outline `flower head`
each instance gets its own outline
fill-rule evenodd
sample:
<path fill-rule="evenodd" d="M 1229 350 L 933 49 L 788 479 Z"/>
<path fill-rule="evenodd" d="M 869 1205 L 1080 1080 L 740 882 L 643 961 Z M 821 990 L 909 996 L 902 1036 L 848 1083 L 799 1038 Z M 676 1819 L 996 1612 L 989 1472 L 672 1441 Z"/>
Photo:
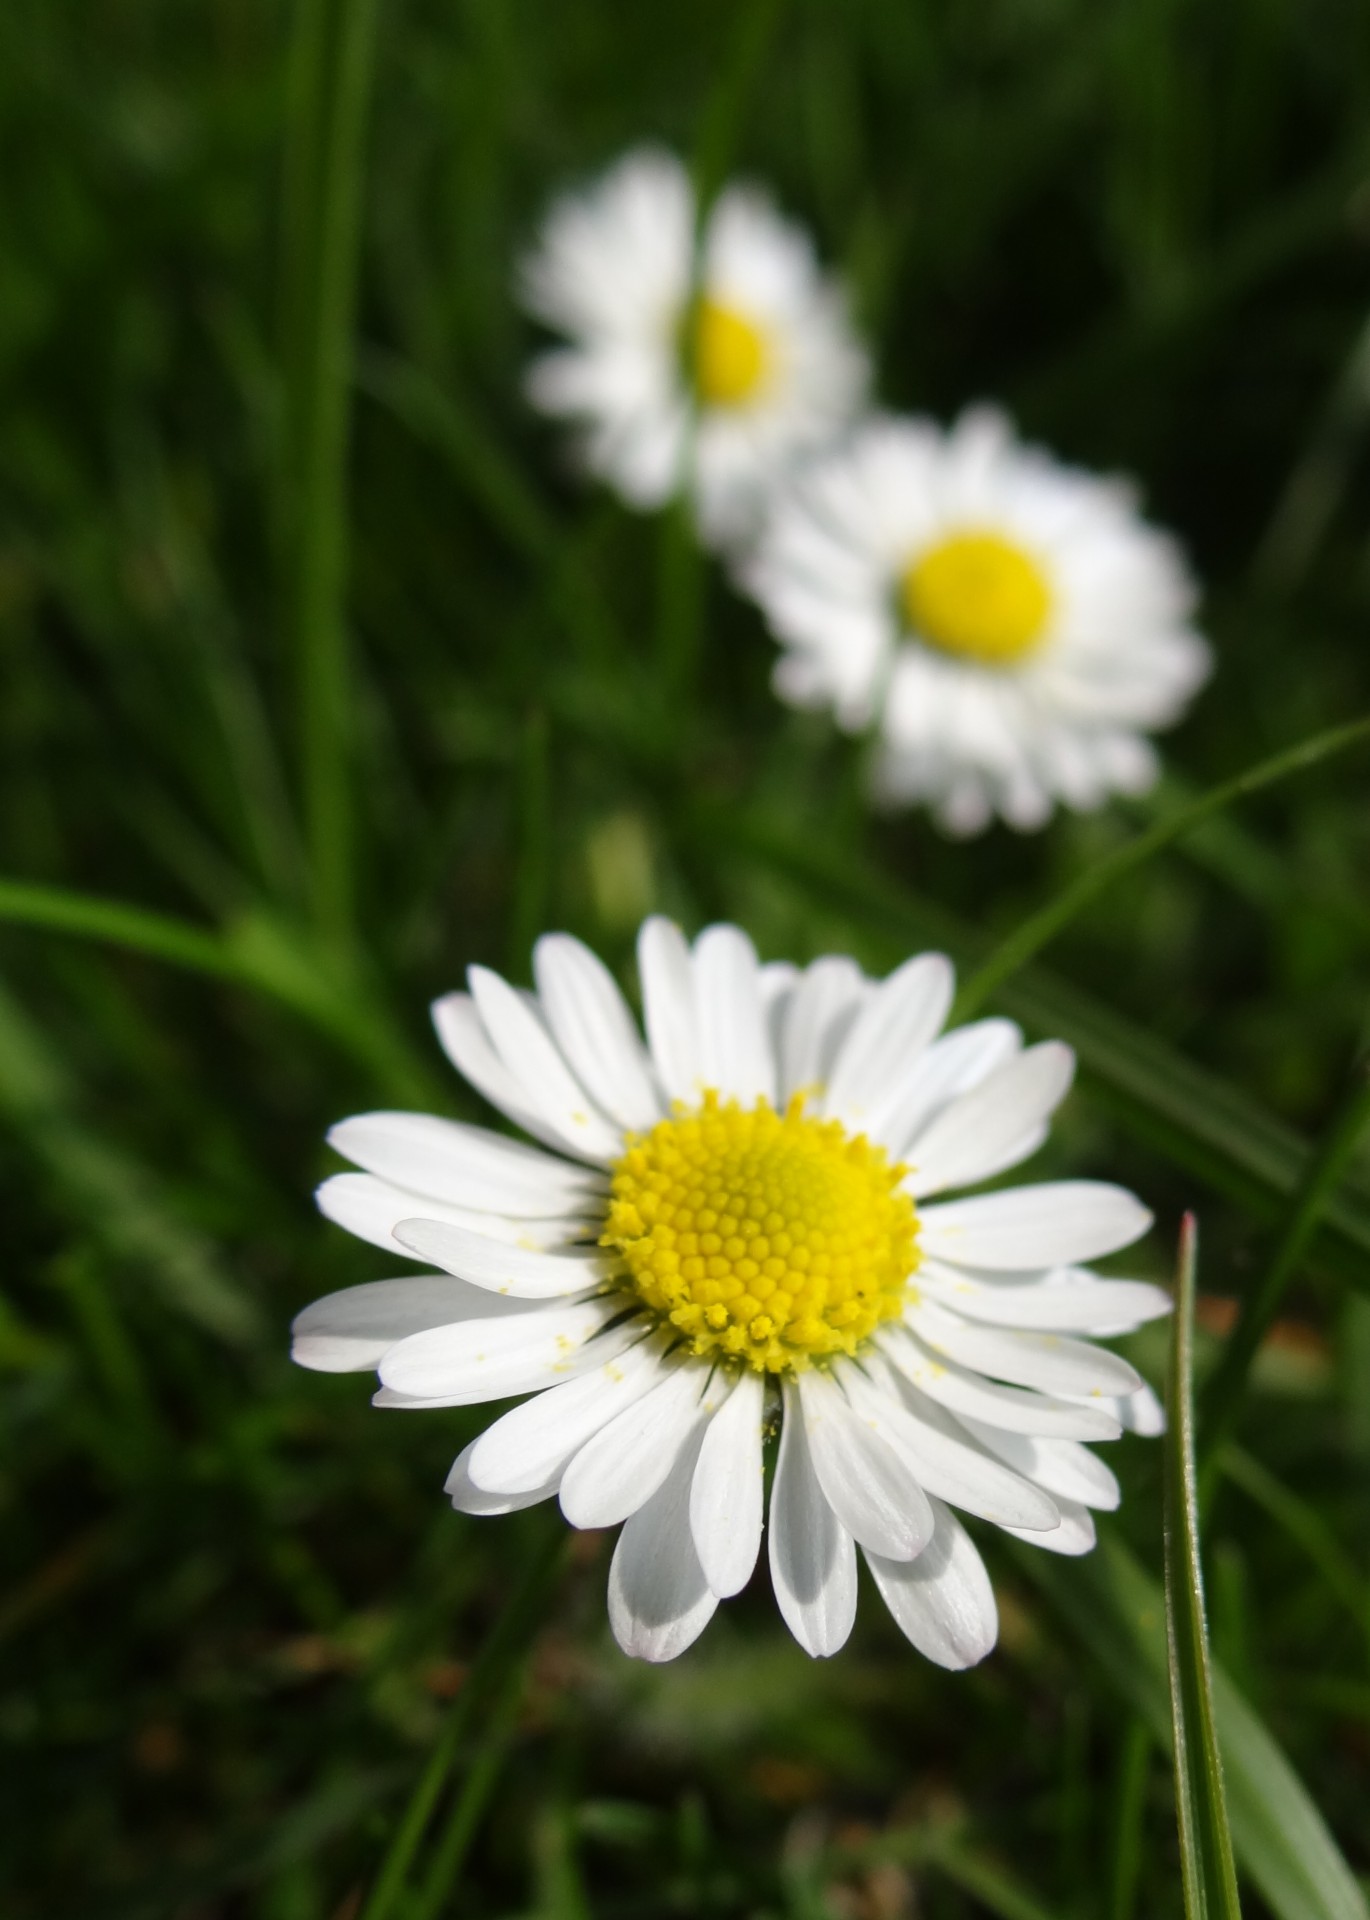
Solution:
<path fill-rule="evenodd" d="M 884 418 L 869 421 L 843 449 L 819 458 L 774 510 L 746 579 L 785 651 L 775 671 L 776 691 L 796 705 L 830 705 L 847 729 L 877 725 L 876 794 L 892 804 L 927 803 L 953 833 L 977 833 L 996 812 L 1020 831 L 1044 825 L 1057 802 L 1086 811 L 1114 791 L 1139 793 L 1154 781 L 1157 761 L 1145 734 L 1175 721 L 1209 670 L 1209 650 L 1190 625 L 1195 593 L 1176 546 L 1142 521 L 1123 486 L 1066 466 L 1017 440 L 1002 415 L 978 408 L 946 432 L 927 421 Z"/>
<path fill-rule="evenodd" d="M 828 441 L 852 414 L 863 393 L 867 370 L 836 289 L 820 275 L 808 237 L 779 216 L 764 193 L 736 185 L 723 191 L 705 222 L 695 283 L 695 197 L 686 171 L 672 155 L 648 148 L 623 157 L 598 183 L 556 202 L 519 279 L 528 310 L 571 342 L 534 362 L 528 390 L 539 409 L 580 422 L 585 463 L 639 508 L 659 507 L 689 478 L 701 531 L 710 543 L 732 545 L 752 532 L 765 497 L 798 457 Z"/>
<path fill-rule="evenodd" d="M 1038 1147 L 1073 1074 L 1070 1050 L 1052 1041 L 1027 1049 L 1013 1023 L 991 1018 L 942 1034 L 953 991 L 950 962 L 925 953 L 876 982 L 846 958 L 764 967 L 738 928 L 711 926 L 690 946 L 672 923 L 649 919 L 639 938 L 646 1043 L 606 967 L 573 937 L 548 934 L 536 947 L 534 996 L 481 968 L 433 1009 L 441 1042 L 468 1081 L 540 1146 L 427 1114 L 373 1113 L 342 1122 L 329 1139 L 357 1168 L 320 1188 L 322 1211 L 356 1234 L 442 1270 L 350 1288 L 311 1305 L 295 1321 L 295 1359 L 320 1370 L 378 1369 L 377 1405 L 430 1409 L 524 1396 L 458 1457 L 446 1487 L 459 1510 L 493 1515 L 555 1497 L 575 1527 L 622 1526 L 608 1581 L 610 1624 L 625 1651 L 656 1661 L 675 1657 L 752 1575 L 762 1539 L 764 1437 L 780 1421 L 768 1537 L 772 1588 L 791 1632 L 815 1656 L 840 1649 L 854 1621 L 858 1545 L 898 1625 L 928 1658 L 953 1668 L 979 1661 L 997 1638 L 995 1600 L 981 1560 L 953 1507 L 1059 1553 L 1082 1553 L 1094 1543 L 1090 1508 L 1116 1505 L 1116 1480 L 1082 1443 L 1159 1425 L 1156 1401 L 1128 1363 L 1077 1335 L 1124 1331 L 1168 1310 L 1167 1295 L 1142 1281 L 1099 1279 L 1081 1264 L 1136 1240 L 1150 1220 L 1134 1196 L 1110 1184 L 1067 1181 L 943 1199 L 1018 1164 Z"/>

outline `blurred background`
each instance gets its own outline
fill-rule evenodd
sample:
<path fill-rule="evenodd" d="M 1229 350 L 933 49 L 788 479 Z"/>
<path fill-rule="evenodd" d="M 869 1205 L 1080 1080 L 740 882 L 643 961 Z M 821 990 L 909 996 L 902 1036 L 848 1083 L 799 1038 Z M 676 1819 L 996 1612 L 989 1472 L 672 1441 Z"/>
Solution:
<path fill-rule="evenodd" d="M 482 1416 L 377 1413 L 365 1379 L 292 1372 L 287 1323 L 305 1301 L 387 1267 L 312 1212 L 333 1118 L 391 1104 L 488 1119 L 439 1057 L 425 1007 L 478 960 L 525 981 L 535 933 L 566 926 L 603 951 L 633 993 L 632 936 L 646 911 L 744 922 L 767 959 L 847 949 L 878 970 L 934 942 L 965 962 L 1153 816 L 1370 701 L 1370 10 L 1352 0 L 857 0 L 630 8 L 600 0 L 398 0 L 370 21 L 361 0 L 11 0 L 0 23 L 0 1199 L 7 1247 L 0 1319 L 0 1902 L 8 1915 L 356 1920 L 401 1810 L 446 1727 L 470 1782 L 447 1903 L 396 1914 L 1118 1920 L 1180 1913 L 1169 1767 L 1128 1665 L 1090 1610 L 1113 1561 L 1051 1562 L 979 1529 L 1001 1599 L 1001 1648 L 964 1677 L 922 1663 L 868 1592 L 846 1653 L 811 1664 L 776 1620 L 764 1573 L 674 1668 L 635 1667 L 611 1645 L 602 1606 L 610 1542 L 583 1534 L 549 1570 L 552 1512 L 481 1522 L 451 1513 L 441 1480 Z M 551 194 L 648 136 L 769 184 L 845 278 L 888 404 L 945 415 L 992 397 L 1062 457 L 1131 474 L 1199 571 L 1219 664 L 1149 801 L 953 847 L 920 818 L 870 818 L 857 745 L 772 700 L 770 640 L 716 569 L 578 479 L 519 393 L 534 337 L 511 300 L 511 266 Z M 1212 1343 L 1265 1266 L 1308 1144 L 1324 1129 L 1366 1034 L 1370 825 L 1364 756 L 1346 756 L 1218 817 L 1084 917 L 999 1004 L 1080 1049 L 1082 1081 L 1036 1170 L 1122 1178 L 1159 1213 L 1138 1268 L 1165 1277 L 1183 1205 L 1204 1223 L 1201 1323 Z M 1370 1161 L 1360 1160 L 1327 1218 L 1258 1370 L 1209 1518 L 1214 1649 L 1292 1759 L 1356 1871 L 1369 1878 Z M 1160 1562 L 1159 1448 L 1130 1438 L 1111 1451 L 1128 1494 L 1107 1535 L 1154 1576 Z M 526 1663 L 489 1639 L 515 1595 L 533 1636 Z M 356 356 L 348 370 L 351 206 L 357 238 Z M 73 894 L 131 903 L 150 920 L 85 907 Z M 1158 1378 L 1164 1335 L 1134 1354 Z"/>

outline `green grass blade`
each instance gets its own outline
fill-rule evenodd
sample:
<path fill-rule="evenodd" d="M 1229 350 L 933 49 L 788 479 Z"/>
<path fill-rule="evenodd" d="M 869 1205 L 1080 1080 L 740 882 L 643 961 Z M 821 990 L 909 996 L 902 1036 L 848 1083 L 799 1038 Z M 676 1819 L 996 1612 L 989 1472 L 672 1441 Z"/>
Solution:
<path fill-rule="evenodd" d="M 1271 757 L 1208 792 L 1157 823 L 1081 874 L 1079 878 L 1021 924 L 964 983 L 958 1001 L 958 1017 L 964 1020 L 980 1009 L 1006 982 L 1111 887 L 1203 821 L 1249 795 L 1317 765 L 1332 756 L 1370 741 L 1370 715 L 1326 730 Z"/>
<path fill-rule="evenodd" d="M 292 638 L 300 684 L 303 784 L 312 891 L 318 923 L 337 937 L 347 934 L 351 918 L 350 680 L 345 611 L 346 574 L 347 466 L 364 148 L 376 21 L 376 0 L 300 0 L 296 50 L 296 93 L 286 165 L 288 215 L 285 234 L 286 412 L 283 551 Z"/>
<path fill-rule="evenodd" d="M 566 1553 L 569 1534 L 559 1527 L 545 1529 L 526 1565 L 523 1578 L 505 1606 L 475 1662 L 429 1760 L 419 1778 L 384 1857 L 371 1892 L 358 1920 L 381 1920 L 398 1911 L 413 1920 L 415 1896 L 405 1893 L 420 1845 L 479 1708 L 493 1700 L 491 1722 L 500 1722 L 502 1709 L 511 1691 L 510 1677 L 521 1672 L 528 1646 L 557 1587 L 556 1569 Z M 453 1824 L 472 1799 L 469 1776 L 444 1831 L 449 1835 Z"/>
<path fill-rule="evenodd" d="M 1035 967 L 1007 985 L 999 998 L 1004 1010 L 1037 1032 L 1065 1039 L 1077 1054 L 1085 1087 L 1124 1127 L 1262 1221 L 1283 1215 L 1310 1158 L 1308 1143 L 1249 1097 L 1082 991 Z M 714 859 L 720 845 L 792 882 L 810 898 L 869 929 L 892 964 L 915 941 L 943 947 L 962 968 L 981 959 L 986 941 L 954 915 L 853 860 L 838 855 L 770 820 L 700 811 L 694 833 Z M 1370 1198 L 1349 1178 L 1327 1203 L 1309 1257 L 1319 1268 L 1360 1289 L 1370 1288 Z"/>
<path fill-rule="evenodd" d="M 1201 1432 L 1206 1460 L 1218 1447 L 1236 1420 L 1253 1360 L 1303 1260 L 1329 1198 L 1337 1186 L 1370 1122 L 1370 1066 L 1363 1064 L 1356 1069 L 1350 1085 L 1307 1164 L 1286 1223 L 1270 1263 L 1257 1289 L 1247 1297 L 1216 1369 L 1208 1381 L 1201 1402 Z"/>
<path fill-rule="evenodd" d="M 1370 1910 L 1355 1877 L 1310 1796 L 1270 1732 L 1217 1662 L 1211 1678 L 1217 1730 L 1223 1756 L 1227 1801 L 1235 1858 L 1278 1920 L 1370 1920 Z M 1172 1736 L 1165 1623 L 1165 1598 L 1161 1587 L 1120 1541 L 1105 1534 L 1093 1556 L 1067 1563 L 1025 1547 L 1014 1553 L 1018 1570 L 1049 1597 L 1056 1611 L 1117 1692 L 1145 1721 L 1158 1741 L 1169 1746 Z"/>
<path fill-rule="evenodd" d="M 1213 1703 L 1198 1535 L 1198 1502 L 1194 1459 L 1192 1350 L 1197 1224 L 1191 1213 L 1182 1222 L 1169 1373 L 1169 1425 L 1165 1449 L 1165 1591 L 1175 1782 L 1185 1904 L 1188 1920 L 1236 1920 L 1240 1907 Z"/>

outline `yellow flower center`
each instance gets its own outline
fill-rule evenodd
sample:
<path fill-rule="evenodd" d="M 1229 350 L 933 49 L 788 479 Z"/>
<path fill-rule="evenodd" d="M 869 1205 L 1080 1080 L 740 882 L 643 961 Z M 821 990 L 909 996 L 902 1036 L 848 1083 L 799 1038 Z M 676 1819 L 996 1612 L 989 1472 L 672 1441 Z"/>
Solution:
<path fill-rule="evenodd" d="M 685 356 L 698 400 L 706 406 L 725 408 L 742 406 L 754 399 L 770 375 L 772 360 L 772 349 L 765 331 L 744 313 L 704 296 L 696 304 L 686 328 Z"/>
<path fill-rule="evenodd" d="M 1041 641 L 1051 608 L 1051 588 L 1039 564 L 1018 545 L 994 532 L 970 531 L 949 535 L 914 559 L 905 570 L 901 582 L 902 611 L 915 635 L 943 651 L 989 665 L 1008 665 L 1029 655 Z"/>
<path fill-rule="evenodd" d="M 917 1218 L 911 1197 L 900 1187 L 907 1170 L 862 1136 L 852 1136 L 837 1122 L 804 1116 L 802 1094 L 792 1099 L 783 1115 L 764 1099 L 747 1108 L 709 1091 L 700 1110 L 678 1110 L 646 1134 L 634 1136 L 613 1169 L 609 1211 L 600 1244 L 620 1254 L 640 1298 L 685 1336 L 693 1352 L 777 1373 L 838 1353 L 853 1353 L 880 1323 L 902 1313 L 917 1260 Z"/>

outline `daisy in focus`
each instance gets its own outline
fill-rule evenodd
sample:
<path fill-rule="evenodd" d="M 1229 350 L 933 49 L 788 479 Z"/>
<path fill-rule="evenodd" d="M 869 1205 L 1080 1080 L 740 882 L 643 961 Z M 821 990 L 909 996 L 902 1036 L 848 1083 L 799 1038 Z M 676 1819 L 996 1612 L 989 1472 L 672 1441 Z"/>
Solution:
<path fill-rule="evenodd" d="M 832 440 L 862 400 L 868 371 L 837 288 L 820 274 L 809 239 L 753 187 L 732 185 L 713 204 L 699 242 L 698 285 L 693 287 L 696 209 L 690 177 L 676 157 L 644 148 L 626 155 L 597 184 L 557 201 L 520 273 L 520 295 L 531 313 L 571 343 L 536 360 L 529 375 L 529 396 L 542 411 L 578 422 L 584 463 L 638 509 L 663 506 L 688 482 L 701 535 L 713 546 L 733 546 L 754 531 L 765 498 L 798 457 Z"/>
<path fill-rule="evenodd" d="M 458 1071 L 537 1145 L 455 1121 L 414 1113 L 373 1113 L 341 1122 L 329 1140 L 355 1167 L 319 1189 L 321 1210 L 351 1232 L 436 1270 L 353 1287 L 312 1304 L 294 1322 L 294 1358 L 321 1371 L 378 1370 L 376 1405 L 421 1410 L 517 1399 L 455 1460 L 446 1489 L 462 1512 L 497 1515 L 555 1497 L 573 1527 L 620 1527 L 607 1587 L 610 1625 L 624 1651 L 655 1662 L 676 1657 L 753 1574 L 765 1531 L 772 1588 L 788 1628 L 811 1655 L 835 1654 L 854 1624 L 858 1548 L 898 1626 L 927 1658 L 952 1669 L 980 1661 L 997 1639 L 996 1602 L 981 1558 L 953 1508 L 1056 1552 L 1082 1554 L 1094 1543 L 1091 1509 L 1117 1505 L 1117 1480 L 1084 1443 L 1160 1429 L 1160 1407 L 1129 1363 L 1079 1335 L 1121 1333 L 1168 1311 L 1166 1293 L 1144 1281 L 1099 1279 L 1083 1264 L 1137 1240 L 1151 1216 L 1116 1185 L 1071 1180 L 963 1195 L 1033 1154 L 1072 1078 L 1071 1051 L 1055 1041 L 1027 1048 L 1013 1023 L 989 1018 L 943 1034 L 954 985 L 949 961 L 925 953 L 877 982 L 844 957 L 764 967 L 738 928 L 713 925 L 690 946 L 673 923 L 650 919 L 638 939 L 646 1042 L 606 967 L 573 937 L 549 934 L 535 948 L 535 995 L 482 968 L 433 1008 L 439 1037 Z M 778 1425 L 778 1453 L 766 1522 L 762 1454 Z"/>
<path fill-rule="evenodd" d="M 875 796 L 890 805 L 927 804 L 952 834 L 979 833 L 996 814 L 1022 832 L 1043 826 L 1058 802 L 1079 811 L 1098 807 L 1112 791 L 1137 795 L 1153 784 L 1159 767 L 1147 733 L 1174 723 L 1210 670 L 1210 652 L 1191 624 L 1196 594 L 1176 543 L 1143 522 L 1125 485 L 1062 464 L 1016 439 L 1006 418 L 975 408 L 946 431 L 926 420 L 872 419 L 841 450 L 819 459 L 775 508 L 746 580 L 784 651 L 774 674 L 777 693 L 795 706 L 832 706 L 840 725 L 854 732 L 878 723 Z"/>

